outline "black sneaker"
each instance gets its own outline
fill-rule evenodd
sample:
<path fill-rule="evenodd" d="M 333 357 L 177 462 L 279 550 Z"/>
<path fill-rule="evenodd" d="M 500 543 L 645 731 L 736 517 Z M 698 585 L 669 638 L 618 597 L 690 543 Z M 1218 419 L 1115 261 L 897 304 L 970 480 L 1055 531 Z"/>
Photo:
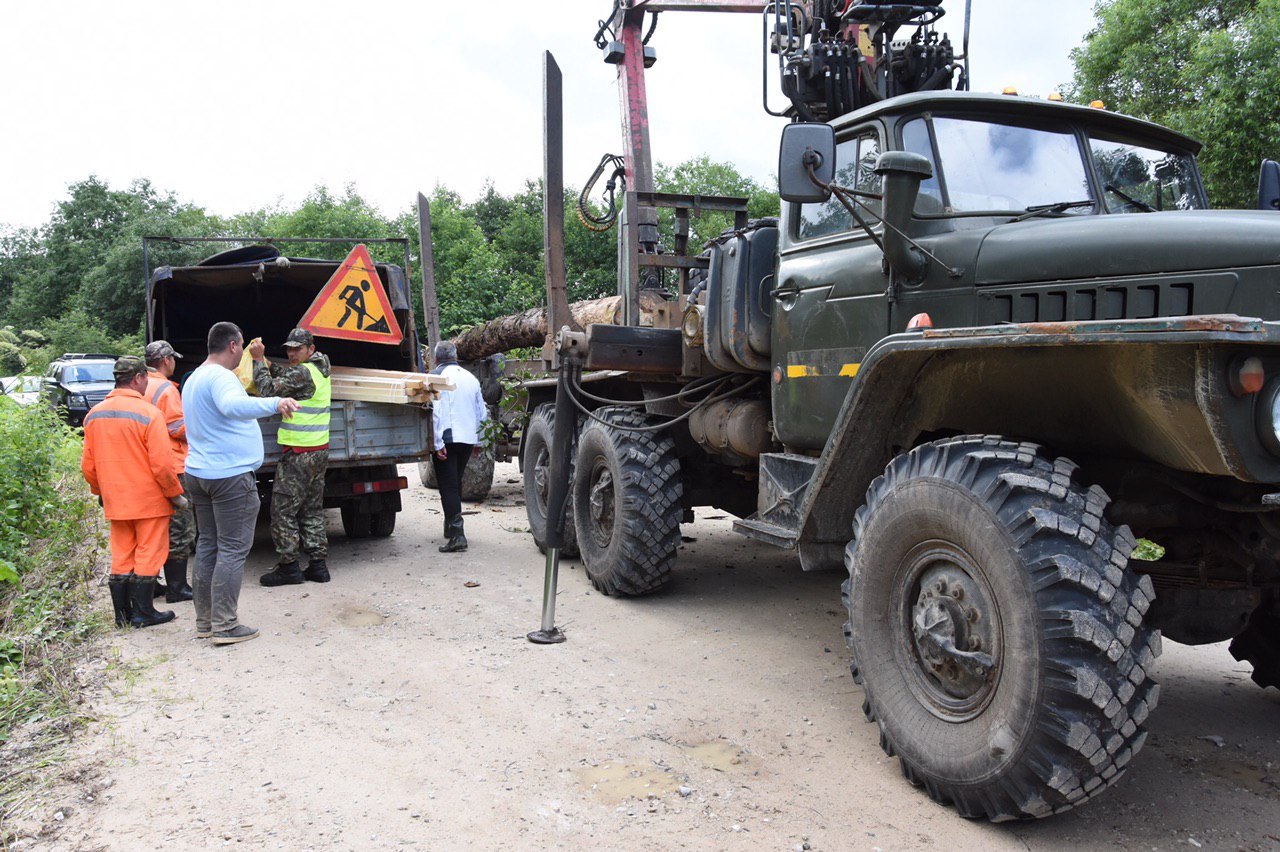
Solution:
<path fill-rule="evenodd" d="M 269 587 L 298 584 L 303 583 L 305 578 L 296 561 L 277 565 L 274 570 L 260 577 L 260 584 Z"/>

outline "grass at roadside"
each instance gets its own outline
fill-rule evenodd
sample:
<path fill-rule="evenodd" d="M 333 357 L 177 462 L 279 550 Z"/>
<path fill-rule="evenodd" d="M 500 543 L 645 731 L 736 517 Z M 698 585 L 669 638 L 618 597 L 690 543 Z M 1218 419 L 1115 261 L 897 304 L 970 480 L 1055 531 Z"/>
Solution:
<path fill-rule="evenodd" d="M 106 527 L 79 471 L 81 440 L 42 405 L 22 407 L 0 399 L 0 826 L 38 775 L 59 760 L 69 738 L 81 720 L 77 710 L 82 689 L 76 670 L 92 639 L 106 624 L 104 616 L 90 609 L 90 581 Z M 8 841 L 0 829 L 0 846 Z"/>

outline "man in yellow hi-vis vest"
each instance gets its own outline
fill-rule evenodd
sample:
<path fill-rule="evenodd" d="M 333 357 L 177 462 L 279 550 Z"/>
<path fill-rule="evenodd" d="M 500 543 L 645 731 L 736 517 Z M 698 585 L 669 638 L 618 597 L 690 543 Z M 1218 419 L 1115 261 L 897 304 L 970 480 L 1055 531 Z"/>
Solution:
<path fill-rule="evenodd" d="M 254 340 L 248 350 L 253 362 L 254 382 L 260 395 L 292 397 L 298 401 L 299 411 L 283 419 L 278 432 L 281 457 L 276 473 L 271 500 L 271 533 L 278 556 L 277 566 L 259 579 L 263 586 L 299 584 L 306 580 L 324 583 L 330 579 L 327 563 L 327 539 L 323 509 L 323 497 L 328 457 L 331 387 L 329 358 L 316 350 L 313 335 L 305 329 L 295 328 L 289 334 L 284 344 L 289 360 L 287 367 L 270 364 L 264 358 L 265 348 L 260 339 Z M 305 571 L 299 567 L 301 553 L 307 554 L 309 561 Z"/>

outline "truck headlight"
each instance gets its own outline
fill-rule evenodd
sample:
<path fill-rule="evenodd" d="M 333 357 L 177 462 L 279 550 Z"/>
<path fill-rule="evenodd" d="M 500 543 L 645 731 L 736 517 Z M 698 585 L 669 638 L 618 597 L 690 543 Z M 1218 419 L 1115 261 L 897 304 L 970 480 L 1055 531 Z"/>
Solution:
<path fill-rule="evenodd" d="M 87 397 L 81 394 L 71 394 L 68 398 L 68 407 L 81 408 L 87 409 L 89 407 Z"/>
<path fill-rule="evenodd" d="M 701 305 L 691 303 L 686 310 L 682 318 L 681 329 L 685 344 L 690 347 L 700 347 L 704 344 L 703 335 L 703 310 Z"/>
<path fill-rule="evenodd" d="M 1255 409 L 1255 424 L 1258 435 L 1262 443 L 1272 454 L 1280 456 L 1280 378 L 1268 383 L 1259 395 Z"/>

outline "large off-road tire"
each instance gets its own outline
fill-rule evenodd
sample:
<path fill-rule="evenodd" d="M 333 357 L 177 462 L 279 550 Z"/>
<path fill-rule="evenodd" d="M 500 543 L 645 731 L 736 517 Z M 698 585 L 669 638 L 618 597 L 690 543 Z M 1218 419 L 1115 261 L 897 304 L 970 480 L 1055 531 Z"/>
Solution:
<path fill-rule="evenodd" d="M 491 491 L 495 468 L 495 459 L 492 447 L 485 447 L 470 459 L 464 473 L 461 489 L 461 499 L 465 502 L 483 502 Z M 433 490 L 439 490 L 433 463 L 429 459 L 418 463 L 419 478 L 423 486 Z"/>
<path fill-rule="evenodd" d="M 548 403 L 538 406 L 531 415 L 525 435 L 523 478 L 524 498 L 530 530 L 540 551 L 545 552 L 547 527 L 546 514 L 550 483 L 550 457 L 554 424 L 554 404 Z M 563 544 L 560 550 L 561 555 L 576 558 L 579 554 L 571 492 L 566 510 Z M 569 476 L 571 484 L 573 473 L 571 467 Z M 570 465 L 573 460 L 571 451 Z"/>
<path fill-rule="evenodd" d="M 620 407 L 599 409 L 595 415 L 609 424 L 589 420 L 579 438 L 573 483 L 573 503 L 579 547 L 592 586 L 606 595 L 636 596 L 656 592 L 668 582 L 680 542 L 679 524 L 682 513 L 681 469 L 673 438 L 665 431 L 624 431 L 621 427 L 645 427 L 660 421 L 641 413 Z"/>
<path fill-rule="evenodd" d="M 465 502 L 475 503 L 482 502 L 486 499 L 492 487 L 495 469 L 495 459 L 492 447 L 485 447 L 478 453 L 474 453 L 464 471 L 461 487 L 461 499 Z"/>
<path fill-rule="evenodd" d="M 1078 806 L 1116 781 L 1146 738 L 1143 725 L 1159 694 L 1150 669 L 1161 648 L 1159 634 L 1142 623 L 1154 595 L 1150 578 L 1125 569 L 1136 542 L 1126 526 L 1114 530 L 1102 515 L 1110 499 L 1101 489 L 1076 483 L 1074 463 L 1048 457 L 1040 446 L 988 437 L 963 436 L 923 445 L 894 459 L 869 488 L 865 505 L 857 511 L 846 561 L 851 576 L 844 586 L 854 678 L 864 687 L 864 713 L 880 727 L 882 749 L 899 759 L 904 775 L 941 804 L 953 804 L 963 816 L 1005 820 L 1043 816 Z"/>
<path fill-rule="evenodd" d="M 1254 611 L 1244 631 L 1233 639 L 1229 647 L 1230 652 L 1236 660 L 1249 662 L 1253 665 L 1252 679 L 1261 687 L 1280 687 L 1280 616 L 1268 604 Z"/>

